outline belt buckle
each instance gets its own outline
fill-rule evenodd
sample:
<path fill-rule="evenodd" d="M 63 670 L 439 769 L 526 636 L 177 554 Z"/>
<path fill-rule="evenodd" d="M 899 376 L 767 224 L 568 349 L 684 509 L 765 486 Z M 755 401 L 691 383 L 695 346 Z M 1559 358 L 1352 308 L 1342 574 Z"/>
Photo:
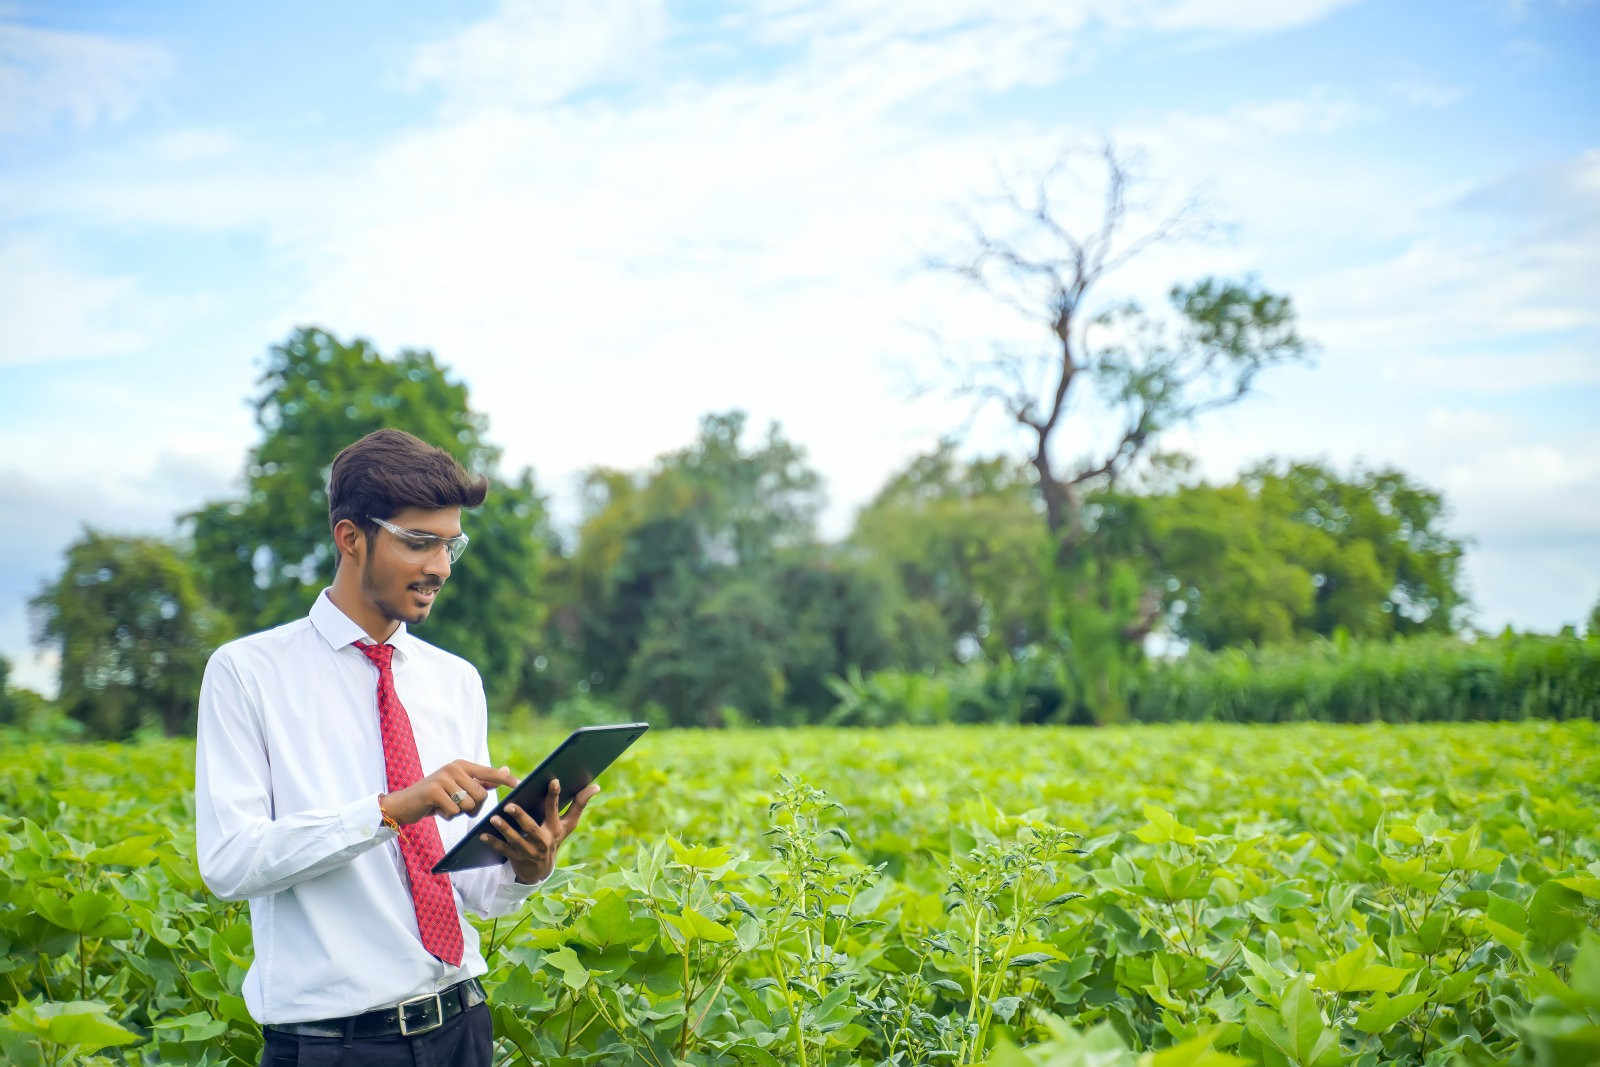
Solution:
<path fill-rule="evenodd" d="M 407 1037 L 428 1032 L 441 1026 L 444 1021 L 442 1001 L 440 993 L 436 992 L 412 998 L 401 1003 L 397 1007 L 400 1034 Z M 429 1002 L 433 1004 L 434 1017 L 431 1023 L 413 1028 L 408 1025 L 406 1009 L 409 1005 Z"/>

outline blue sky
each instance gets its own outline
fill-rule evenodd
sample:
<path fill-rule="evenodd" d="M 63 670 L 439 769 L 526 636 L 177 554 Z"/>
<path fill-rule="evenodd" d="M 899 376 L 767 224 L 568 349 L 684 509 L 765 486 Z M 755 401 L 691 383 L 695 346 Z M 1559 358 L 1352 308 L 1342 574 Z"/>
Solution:
<path fill-rule="evenodd" d="M 960 216 L 999 188 L 1107 135 L 1139 158 L 1158 203 L 1198 193 L 1227 238 L 1162 246 L 1107 280 L 1099 296 L 1157 302 L 1173 280 L 1252 273 L 1291 297 L 1320 351 L 1313 365 L 1271 372 L 1246 404 L 1172 435 L 1216 479 L 1269 454 L 1400 467 L 1447 495 L 1481 626 L 1550 629 L 1583 619 L 1600 591 L 1600 8 L 1593 3 L 1138 0 L 828 0 L 737 5 L 567 1 L 499 4 L 0 5 L 0 499 L 9 543 L 29 547 L 0 578 L 0 646 L 24 682 L 48 688 L 53 664 L 30 646 L 25 607 L 82 526 L 166 533 L 175 514 L 233 489 L 255 434 L 245 404 L 265 349 L 301 322 L 435 352 L 465 378 L 510 466 L 530 465 L 569 517 L 576 471 L 596 463 L 636 467 L 688 440 L 701 413 L 735 407 L 781 423 L 828 479 L 832 536 L 889 472 L 965 417 L 954 399 L 909 398 L 906 385 L 995 342 L 1034 345 L 1025 323 L 918 265 L 960 241 Z M 973 450 L 1018 446 L 998 417 L 972 422 Z"/>

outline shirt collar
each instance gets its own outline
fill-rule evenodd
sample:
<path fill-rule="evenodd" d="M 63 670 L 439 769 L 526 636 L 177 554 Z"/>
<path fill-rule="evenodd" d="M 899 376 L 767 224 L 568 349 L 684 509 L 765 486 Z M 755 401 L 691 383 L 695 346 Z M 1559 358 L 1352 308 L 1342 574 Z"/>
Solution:
<path fill-rule="evenodd" d="M 334 651 L 338 651 L 354 643 L 372 643 L 370 638 L 360 626 L 333 603 L 329 595 L 330 589 L 324 589 L 317 597 L 309 612 L 310 620 L 313 626 Z M 405 623 L 401 620 L 387 642 L 395 647 L 397 657 L 403 660 L 413 654 L 415 638 L 409 634 Z"/>

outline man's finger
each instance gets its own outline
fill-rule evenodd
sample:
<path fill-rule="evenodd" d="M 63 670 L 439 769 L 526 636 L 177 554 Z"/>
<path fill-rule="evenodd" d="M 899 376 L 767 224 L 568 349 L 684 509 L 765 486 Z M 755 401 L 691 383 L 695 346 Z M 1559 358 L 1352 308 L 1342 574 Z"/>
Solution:
<path fill-rule="evenodd" d="M 457 807 L 460 812 L 471 812 L 477 810 L 481 801 L 487 794 L 471 775 L 455 771 L 451 766 L 447 766 L 435 774 L 434 780 Z"/>
<path fill-rule="evenodd" d="M 560 789 L 560 782 L 556 779 L 552 779 L 545 798 L 545 811 L 544 824 L 548 827 L 554 828 L 557 824 Z"/>
<path fill-rule="evenodd" d="M 526 842 L 522 834 L 507 820 L 498 815 L 491 818 L 492 824 L 502 835 L 507 843 L 514 847 L 520 845 L 525 846 Z"/>
<path fill-rule="evenodd" d="M 438 814 L 447 819 L 451 818 L 462 813 L 462 809 L 451 799 L 449 794 L 452 790 L 447 788 L 436 779 L 432 784 L 429 794 L 433 807 Z"/>
<path fill-rule="evenodd" d="M 508 805 L 504 811 L 516 820 L 522 835 L 531 840 L 545 841 L 548 837 L 548 832 L 535 821 L 531 814 L 524 809 L 516 805 Z"/>
<path fill-rule="evenodd" d="M 467 798 L 461 805 L 465 811 L 477 811 L 488 794 L 487 790 L 473 777 L 468 776 L 465 781 L 461 782 L 459 788 L 467 793 Z"/>
<path fill-rule="evenodd" d="M 513 786 L 517 783 L 507 768 L 497 768 L 478 764 L 464 760 L 458 760 L 451 765 L 465 776 L 470 776 L 486 786 L 496 786 L 500 785 Z"/>
<path fill-rule="evenodd" d="M 577 825 L 588 802 L 601 791 L 597 783 L 591 783 L 575 797 L 566 814 L 563 818 L 564 836 L 572 831 Z"/>

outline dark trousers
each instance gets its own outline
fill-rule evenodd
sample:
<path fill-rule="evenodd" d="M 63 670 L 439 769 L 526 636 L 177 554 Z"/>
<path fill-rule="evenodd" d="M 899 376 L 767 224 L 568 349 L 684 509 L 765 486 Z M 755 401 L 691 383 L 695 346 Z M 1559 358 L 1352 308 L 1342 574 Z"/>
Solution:
<path fill-rule="evenodd" d="M 428 1067 L 492 1067 L 492 1024 L 488 1004 L 479 1004 L 452 1018 L 436 1029 L 413 1037 L 396 1036 L 346 1041 L 340 1038 L 299 1036 L 266 1031 L 261 1067 Z"/>

